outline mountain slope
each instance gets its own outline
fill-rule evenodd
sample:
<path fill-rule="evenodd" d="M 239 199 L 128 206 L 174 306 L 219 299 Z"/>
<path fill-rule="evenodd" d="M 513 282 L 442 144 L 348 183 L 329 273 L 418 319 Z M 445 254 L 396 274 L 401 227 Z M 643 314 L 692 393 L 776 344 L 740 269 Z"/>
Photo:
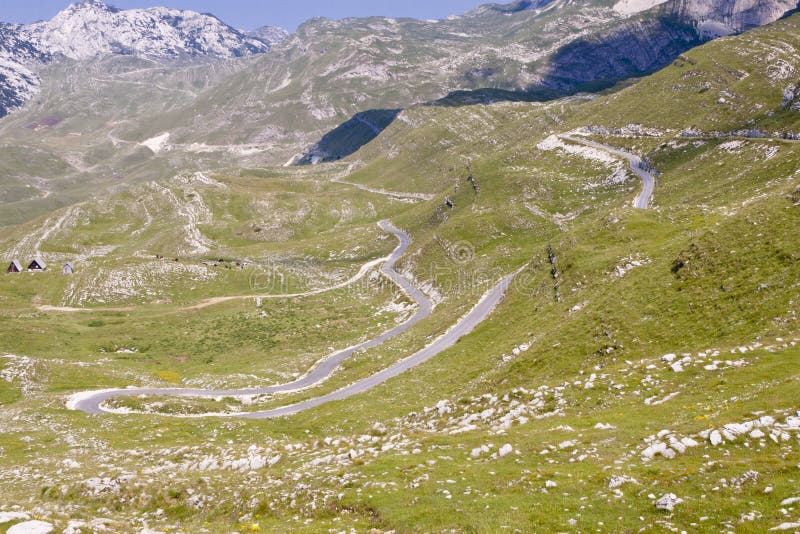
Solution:
<path fill-rule="evenodd" d="M 633 76 L 641 76 L 667 65 L 679 55 L 713 37 L 704 29 L 710 24 L 727 24 L 727 33 L 745 30 L 752 24 L 771 22 L 798 4 L 783 0 L 760 0 L 758 9 L 729 0 L 703 10 L 691 3 L 672 0 L 637 13 L 624 15 L 602 2 L 526 2 L 503 6 L 486 6 L 461 17 L 436 22 L 374 18 L 337 21 L 318 19 L 307 22 L 275 52 L 258 58 L 254 64 L 202 97 L 200 108 L 210 113 L 187 129 L 190 136 L 200 133 L 199 124 L 224 124 L 223 128 L 201 133 L 220 143 L 250 143 L 266 125 L 279 131 L 289 130 L 315 143 L 334 128 L 346 125 L 356 115 L 365 111 L 405 108 L 412 104 L 438 100 L 454 92 L 478 90 L 474 101 L 498 99 L 547 99 L 581 90 L 596 90 Z M 245 127 L 231 130 L 224 118 L 234 113 L 248 116 Z M 300 161 L 319 160 L 320 146 L 314 143 L 295 159 Z M 368 129 L 361 128 L 352 138 L 368 137 Z M 335 160 L 345 152 L 331 152 L 324 157 Z M 291 154 L 281 153 L 283 161 Z"/>
<path fill-rule="evenodd" d="M 40 81 L 36 73 L 31 69 L 30 65 L 47 61 L 50 56 L 24 38 L 21 34 L 19 26 L 4 24 L 0 23 L 0 117 L 6 115 L 9 111 L 22 105 L 38 92 Z"/>
<path fill-rule="evenodd" d="M 78 62 L 53 62 L 47 68 L 42 91 L 48 96 L 0 122 L 0 141 L 22 154 L 32 146 L 60 162 L 43 181 L 39 164 L 15 157 L 0 185 L 14 191 L 5 222 L 33 216 L 86 195 L 86 185 L 112 184 L 116 187 L 169 174 L 226 167 L 336 160 L 358 149 L 399 116 L 396 111 L 423 102 L 450 105 L 508 100 L 547 100 L 580 90 L 595 91 L 632 76 L 640 76 L 670 63 L 683 52 L 710 37 L 702 31 L 709 23 L 726 24 L 731 32 L 778 17 L 793 4 L 785 0 L 761 0 L 749 3 L 721 1 L 712 9 L 688 2 L 634 2 L 623 10 L 607 1 L 521 3 L 504 6 L 489 6 L 441 22 L 379 18 L 337 20 L 313 19 L 268 53 L 189 66 L 157 65 L 162 59 L 118 55 Z M 91 1 L 70 9 L 93 13 L 103 20 L 125 15 Z M 135 45 L 145 52 L 162 50 L 164 40 Z M 115 46 L 108 34 L 100 35 L 102 48 Z M 23 77 L 34 91 L 36 77 Z M 118 49 L 127 50 L 136 43 L 128 41 Z"/>
<path fill-rule="evenodd" d="M 37 73 L 41 66 L 57 58 L 85 61 L 109 55 L 133 55 L 159 61 L 170 61 L 190 59 L 226 59 L 265 53 L 275 43 L 285 39 L 285 30 L 265 26 L 252 35 L 241 32 L 225 24 L 212 15 L 158 7 L 147 9 L 120 10 L 99 0 L 82 0 L 69 6 L 50 20 L 25 26 L 3 25 L 0 29 L 0 117 L 22 105 L 36 93 L 41 82 Z"/>
<path fill-rule="evenodd" d="M 266 26 L 262 26 L 251 31 L 246 32 L 247 35 L 265 42 L 271 46 L 278 44 L 286 40 L 290 36 L 289 32 L 282 28 L 268 25 Z"/>
<path fill-rule="evenodd" d="M 798 249 L 800 144 L 789 139 L 735 135 L 742 126 L 797 129 L 796 92 L 783 101 L 800 68 L 799 15 L 763 28 L 703 45 L 633 86 L 604 96 L 466 106 L 417 106 L 404 110 L 380 135 L 344 162 L 308 167 L 187 175 L 85 202 L 2 234 L 2 249 L 62 261 L 77 258 L 77 276 L 48 272 L 0 276 L 2 378 L 0 385 L 2 441 L 0 494 L 13 524 L 34 516 L 63 530 L 101 521 L 107 530 L 299 532 L 394 530 L 398 532 L 590 532 L 760 532 L 797 529 L 799 438 L 800 253 Z M 414 237 L 398 267 L 438 299 L 432 316 L 392 342 L 353 356 L 323 385 L 278 397 L 202 399 L 149 396 L 113 404 L 119 415 L 92 418 L 64 407 L 73 392 L 132 386 L 229 387 L 279 383 L 301 376 L 333 346 L 349 346 L 395 324 L 390 310 L 401 308 L 372 286 L 381 278 L 312 300 L 247 300 L 185 311 L 180 306 L 223 290 L 254 294 L 260 288 L 232 259 L 294 285 L 293 271 L 338 281 L 395 246 L 373 223 L 387 217 Z M 392 366 L 446 332 L 501 276 L 520 271 L 506 298 L 485 323 L 433 360 L 368 392 L 285 419 L 254 422 L 234 417 L 181 419 L 168 416 L 259 410 L 317 397 Z M 569 132 L 648 158 L 660 174 L 651 211 L 631 207 L 641 185 L 622 161 L 555 136 Z M 71 313 L 40 310 L 37 305 L 65 303 L 111 307 Z M 414 204 L 381 194 L 380 190 L 433 195 Z"/>
<path fill-rule="evenodd" d="M 579 38 L 558 50 L 543 70 L 545 84 L 565 90 L 608 86 L 626 77 L 643 75 L 666 66 L 681 53 L 711 39 L 744 31 L 773 22 L 796 9 L 800 4 L 795 0 L 759 0 L 743 3 L 732 0 L 718 0 L 711 2 L 696 0 L 668 0 L 663 2 L 618 2 L 613 9 L 630 18 L 585 38 Z"/>
<path fill-rule="evenodd" d="M 159 59 L 175 59 L 183 57 L 204 57 L 225 58 L 262 53 L 269 50 L 269 45 L 262 41 L 250 37 L 224 24 L 213 16 L 191 12 L 164 8 L 136 9 L 122 11 L 99 0 L 84 0 L 71 5 L 48 21 L 36 23 L 25 27 L 23 33 L 34 45 L 53 54 L 59 53 L 76 60 L 84 60 L 108 54 L 130 54 Z"/>
<path fill-rule="evenodd" d="M 436 22 L 382 20 L 311 21 L 285 46 L 288 51 L 254 68 L 253 77 L 259 77 L 266 68 L 273 79 L 299 81 L 303 87 L 294 87 L 311 113 L 311 119 L 327 121 L 335 117 L 340 124 L 353 115 L 373 108 L 390 109 L 409 105 L 414 101 L 405 85 L 414 83 L 416 99 L 437 99 L 452 91 L 486 88 L 547 92 L 553 89 L 564 92 L 607 85 L 661 68 L 678 54 L 710 38 L 741 31 L 776 20 L 799 5 L 792 0 L 761 0 L 745 4 L 729 0 L 619 3 L 612 7 L 602 0 L 565 1 L 559 0 L 486 5 L 464 16 Z M 212 16 L 163 8 L 121 11 L 98 0 L 84 0 L 67 8 L 51 20 L 18 29 L 18 39 L 26 41 L 40 52 L 84 60 L 107 54 L 132 54 L 159 59 L 236 57 L 266 52 L 272 44 L 287 40 L 283 30 L 267 27 L 245 34 L 227 26 Z M 315 99 L 314 81 L 330 83 L 330 74 L 337 74 L 338 89 L 354 98 L 358 105 L 337 106 Z M 386 97 L 378 99 L 359 84 L 381 87 Z M 24 94 L 8 100 L 7 109 L 24 101 Z M 404 61 L 397 61 L 398 51 L 403 50 Z"/>

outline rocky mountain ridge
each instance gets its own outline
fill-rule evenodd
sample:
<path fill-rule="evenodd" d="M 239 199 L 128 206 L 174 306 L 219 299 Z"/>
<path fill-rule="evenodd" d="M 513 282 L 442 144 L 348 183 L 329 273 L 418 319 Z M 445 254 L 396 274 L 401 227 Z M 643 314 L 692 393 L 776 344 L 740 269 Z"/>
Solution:
<path fill-rule="evenodd" d="M 795 0 L 711 0 L 621 0 L 614 5 L 614 11 L 624 16 L 624 20 L 589 36 L 577 38 L 558 51 L 547 65 L 541 68 L 545 85 L 565 91 L 610 85 L 626 77 L 643 75 L 666 66 L 683 52 L 712 39 L 738 33 L 771 23 L 796 10 L 800 4 Z"/>
<path fill-rule="evenodd" d="M 794 5 L 786 0 L 718 1 L 716 11 L 682 0 L 631 0 L 615 3 L 603 0 L 559 0 L 487 6 L 461 16 L 435 21 L 375 17 L 337 21 L 313 18 L 270 52 L 249 57 L 193 62 L 157 61 L 124 52 L 81 61 L 50 61 L 43 71 L 14 62 L 13 89 L 2 94 L 8 108 L 19 107 L 36 92 L 42 75 L 41 97 L 0 123 L 0 143 L 19 151 L 3 181 L 13 184 L 19 212 L 30 218 L 41 208 L 65 201 L 61 195 L 42 196 L 28 185 L 33 177 L 77 187 L 74 199 L 86 194 L 83 184 L 124 186 L 178 172 L 213 169 L 227 165 L 254 166 L 331 161 L 350 155 L 403 115 L 398 111 L 419 104 L 454 106 L 510 100 L 546 100 L 582 91 L 595 92 L 628 78 L 642 76 L 676 60 L 683 53 L 710 38 L 699 30 L 712 19 L 735 29 L 780 17 Z M 109 17 L 119 15 L 98 2 L 83 3 L 82 8 Z M 23 156 L 36 146 L 49 156 L 31 164 Z M 35 56 L 42 51 L 28 43 L 32 65 L 46 63 Z M 21 29 L 10 25 L 4 39 L 17 39 Z M 45 169 L 38 162 L 44 160 L 54 162 Z"/>
<path fill-rule="evenodd" d="M 81 62 L 109 55 L 133 55 L 161 61 L 188 59 L 227 59 L 264 53 L 270 50 L 272 44 L 286 38 L 287 33 L 280 28 L 264 27 L 252 33 L 238 31 L 212 15 L 160 7 L 141 9 L 121 10 L 100 0 L 82 0 L 67 7 L 50 20 L 27 25 L 4 25 L 0 31 L 0 116 L 21 105 L 37 92 L 40 81 L 36 72 L 38 66 L 60 56 Z"/>
<path fill-rule="evenodd" d="M 269 43 L 249 36 L 225 24 L 211 15 L 159 7 L 144 9 L 120 10 L 99 0 L 84 0 L 66 8 L 50 20 L 23 27 L 21 33 L 41 49 L 77 60 L 84 60 L 108 54 L 131 54 L 160 59 L 176 59 L 182 57 L 206 57 L 225 58 L 262 53 L 269 50 Z"/>
<path fill-rule="evenodd" d="M 68 7 L 51 20 L 24 26 L 6 26 L 0 37 L 2 54 L 0 116 L 19 106 L 36 93 L 39 81 L 34 71 L 43 58 L 63 56 L 84 62 L 107 54 L 134 55 L 161 60 L 189 58 L 227 59 L 266 53 L 274 43 L 284 42 L 287 53 L 254 66 L 253 78 L 302 80 L 302 101 L 314 120 L 339 118 L 339 124 L 359 112 L 380 108 L 393 109 L 426 99 L 437 99 L 451 92 L 488 88 L 515 91 L 561 94 L 607 86 L 627 77 L 642 75 L 661 68 L 683 52 L 707 40 L 772 22 L 797 8 L 796 0 L 712 0 L 620 0 L 614 5 L 598 0 L 519 0 L 506 4 L 487 4 L 462 16 L 438 22 L 373 18 L 338 21 L 311 19 L 292 37 L 282 29 L 266 26 L 250 32 L 240 32 L 210 15 L 164 8 L 120 10 L 98 0 L 83 0 Z M 318 95 L 314 85 L 333 74 L 346 86 L 366 81 L 370 86 L 357 89 L 346 109 L 329 104 L 329 95 Z M 379 87 L 382 97 L 369 96 Z M 349 87 L 340 87 L 341 93 L 350 93 Z"/>
<path fill-rule="evenodd" d="M 28 65 L 47 61 L 50 56 L 19 35 L 19 27 L 0 23 L 0 116 L 4 115 L 6 110 L 20 106 L 38 92 L 40 82 L 39 78 Z"/>
<path fill-rule="evenodd" d="M 672 0 L 662 5 L 663 13 L 675 16 L 682 20 L 691 22 L 701 36 L 705 39 L 742 32 L 773 22 L 800 7 L 800 3 L 795 0 L 750 0 L 746 1 L 714 0 Z"/>

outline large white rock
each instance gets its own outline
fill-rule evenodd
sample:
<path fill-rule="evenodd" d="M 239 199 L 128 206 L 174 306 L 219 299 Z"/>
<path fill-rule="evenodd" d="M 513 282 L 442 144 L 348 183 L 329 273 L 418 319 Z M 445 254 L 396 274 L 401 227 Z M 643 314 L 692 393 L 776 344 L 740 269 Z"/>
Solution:
<path fill-rule="evenodd" d="M 500 448 L 498 452 L 499 457 L 504 457 L 512 453 L 513 452 L 513 448 L 510 444 L 506 444 Z"/>
<path fill-rule="evenodd" d="M 676 505 L 681 504 L 684 500 L 672 493 L 664 495 L 655 502 L 655 507 L 660 510 L 672 511 Z"/>
<path fill-rule="evenodd" d="M 0 524 L 6 523 L 15 520 L 25 520 L 30 519 L 29 513 L 21 512 L 0 512 Z"/>
<path fill-rule="evenodd" d="M 601 430 L 614 430 L 616 427 L 610 424 L 598 423 L 594 426 L 594 429 Z"/>
<path fill-rule="evenodd" d="M 16 524 L 7 530 L 7 534 L 49 534 L 54 530 L 54 526 L 52 524 L 42 521 L 35 520 L 31 521 Z"/>
<path fill-rule="evenodd" d="M 612 489 L 618 488 L 627 483 L 640 484 L 634 478 L 624 475 L 620 475 L 616 476 L 612 476 L 609 481 L 608 486 L 611 490 Z"/>
<path fill-rule="evenodd" d="M 775 531 L 790 530 L 800 528 L 800 522 L 794 522 L 792 523 L 786 522 L 784 523 L 783 523 L 778 526 L 771 528 L 770 531 Z"/>

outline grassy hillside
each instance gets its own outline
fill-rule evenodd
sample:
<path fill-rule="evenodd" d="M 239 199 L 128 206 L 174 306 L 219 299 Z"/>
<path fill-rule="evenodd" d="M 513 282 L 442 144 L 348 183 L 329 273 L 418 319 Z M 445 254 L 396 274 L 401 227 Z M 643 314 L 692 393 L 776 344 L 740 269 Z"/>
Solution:
<path fill-rule="evenodd" d="M 195 532 L 375 532 L 630 531 L 757 532 L 798 529 L 800 430 L 797 362 L 800 357 L 799 143 L 774 137 L 746 138 L 738 129 L 794 130 L 798 112 L 783 102 L 784 82 L 764 75 L 766 46 L 795 73 L 797 15 L 761 30 L 705 45 L 678 63 L 621 91 L 591 99 L 453 107 L 421 106 L 405 111 L 380 136 L 344 161 L 307 170 L 267 169 L 168 179 L 71 208 L 14 229 L 1 245 L 5 254 L 39 252 L 54 262 L 85 253 L 84 273 L 69 279 L 55 273 L 0 277 L 0 355 L 0 473 L 0 513 L 16 511 L 91 533 L 100 524 L 121 532 L 172 531 Z M 209 280 L 139 278 L 141 294 L 104 302 L 133 307 L 124 311 L 103 311 L 99 300 L 73 301 L 69 297 L 101 287 L 102 274 L 162 265 L 156 255 L 179 258 L 178 265 L 219 269 L 220 261 L 269 261 L 298 287 L 345 279 L 396 245 L 373 224 L 386 217 L 412 234 L 413 244 L 399 266 L 438 301 L 431 317 L 385 345 L 353 356 L 328 381 L 296 394 L 246 400 L 134 398 L 117 405 L 143 414 L 92 416 L 64 409 L 66 394 L 87 389 L 173 383 L 224 387 L 281 382 L 303 371 L 331 350 L 370 337 L 408 313 L 407 301 L 378 280 L 310 298 L 230 302 L 197 310 L 183 308 L 207 296 L 246 292 L 244 276 L 224 268 Z M 493 282 L 522 267 L 504 302 L 484 324 L 428 363 L 359 396 L 286 418 L 264 421 L 168 418 L 163 414 L 254 410 L 318 396 L 381 370 L 425 345 L 461 317 Z M 622 161 L 553 136 L 585 127 L 583 136 L 645 156 L 660 173 L 651 211 L 631 207 L 641 184 Z M 395 193 L 426 193 L 433 198 L 414 202 L 354 187 L 342 181 Z M 90 312 L 41 312 L 37 305 L 50 304 L 89 305 Z M 712 85 L 702 93 L 676 80 Z"/>
<path fill-rule="evenodd" d="M 548 101 L 579 91 L 597 92 L 618 82 L 653 72 L 707 38 L 678 0 L 629 16 L 618 9 L 622 3 L 600 0 L 572 2 L 562 1 L 482 7 L 462 16 L 433 21 L 373 17 L 336 21 L 314 18 L 269 53 L 252 58 L 207 63 L 163 64 L 133 56 L 113 56 L 85 62 L 58 61 L 41 68 L 42 90 L 27 106 L 0 121 L 0 145 L 9 155 L 0 167 L 0 226 L 13 225 L 91 197 L 97 190 L 114 191 L 187 172 L 224 171 L 245 167 L 337 160 L 353 153 L 393 123 L 399 111 L 428 101 L 447 106 L 508 101 Z M 772 79 L 790 80 L 792 74 L 775 57 L 792 53 L 779 42 L 761 47 L 759 59 L 773 66 Z M 742 113 L 733 87 L 724 107 Z M 715 86 L 691 86 L 690 90 L 715 92 Z M 722 73 L 722 83 L 738 76 L 734 70 Z M 728 22 L 738 20 L 738 4 Z M 746 64 L 754 55 L 743 49 Z M 768 15 L 767 9 L 752 16 Z"/>
<path fill-rule="evenodd" d="M 672 65 L 611 97 L 585 107 L 575 118 L 582 124 L 601 124 L 606 127 L 620 128 L 633 124 L 669 130 L 674 134 L 684 130 L 697 130 L 701 132 L 729 132 L 741 130 L 760 130 L 766 133 L 797 133 L 800 128 L 797 110 L 790 109 L 796 102 L 797 65 L 796 59 L 800 43 L 798 36 L 799 18 L 795 15 L 777 23 L 749 32 L 745 38 L 733 36 L 720 39 L 681 55 Z"/>

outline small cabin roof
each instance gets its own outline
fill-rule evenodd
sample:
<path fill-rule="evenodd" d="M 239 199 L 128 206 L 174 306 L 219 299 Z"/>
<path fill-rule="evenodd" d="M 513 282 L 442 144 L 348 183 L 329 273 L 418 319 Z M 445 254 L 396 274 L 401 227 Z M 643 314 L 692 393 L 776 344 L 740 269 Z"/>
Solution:
<path fill-rule="evenodd" d="M 72 269 L 74 268 L 74 264 L 71 262 L 66 262 L 63 266 L 63 268 L 67 268 Z"/>
<path fill-rule="evenodd" d="M 38 268 L 43 270 L 47 268 L 47 266 L 45 262 L 41 259 L 39 258 L 35 258 L 37 259 L 32 260 L 27 269 Z"/>
<path fill-rule="evenodd" d="M 13 266 L 14 267 L 19 271 L 20 271 L 22 270 L 22 266 L 19 260 L 17 259 L 13 259 L 15 260 L 12 260 L 9 266 L 9 268 Z"/>

